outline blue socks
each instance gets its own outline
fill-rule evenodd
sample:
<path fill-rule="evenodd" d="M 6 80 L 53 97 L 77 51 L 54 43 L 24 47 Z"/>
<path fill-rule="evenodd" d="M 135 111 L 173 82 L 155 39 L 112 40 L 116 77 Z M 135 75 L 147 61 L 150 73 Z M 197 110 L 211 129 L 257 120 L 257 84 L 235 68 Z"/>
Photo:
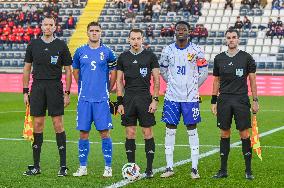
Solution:
<path fill-rule="evenodd" d="M 111 167 L 112 161 L 112 142 L 111 138 L 106 138 L 102 139 L 102 152 L 104 156 L 105 164 L 105 166 Z"/>
<path fill-rule="evenodd" d="M 87 140 L 84 140 L 80 139 L 78 143 L 79 158 L 80 166 L 87 166 L 88 154 L 89 154 L 90 146 L 88 138 Z"/>

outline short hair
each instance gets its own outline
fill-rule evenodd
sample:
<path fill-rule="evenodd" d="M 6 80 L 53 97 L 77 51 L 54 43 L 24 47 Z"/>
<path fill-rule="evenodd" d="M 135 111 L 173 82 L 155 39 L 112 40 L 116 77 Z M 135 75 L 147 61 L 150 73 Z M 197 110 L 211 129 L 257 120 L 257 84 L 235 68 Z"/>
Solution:
<path fill-rule="evenodd" d="M 98 22 L 92 21 L 94 22 L 90 22 L 87 26 L 87 32 L 91 26 L 99 26 L 100 29 L 101 27 L 101 26 Z"/>
<path fill-rule="evenodd" d="M 51 15 L 47 15 L 43 17 L 43 21 L 45 19 L 53 19 L 53 20 L 56 26 L 56 19 Z"/>
<path fill-rule="evenodd" d="M 130 37 L 130 35 L 132 32 L 139 33 L 137 32 L 141 33 L 142 38 L 144 36 L 144 32 L 140 29 L 136 28 L 134 28 L 130 30 L 128 37 Z"/>
<path fill-rule="evenodd" d="M 190 30 L 190 26 L 191 27 L 189 23 L 185 21 L 178 21 L 175 25 L 175 29 L 178 25 L 182 24 L 186 25 L 189 30 Z"/>
<path fill-rule="evenodd" d="M 228 32 L 229 33 L 234 33 L 235 32 L 236 33 L 238 38 L 240 38 L 240 34 L 239 31 L 234 28 L 229 28 L 225 33 L 226 36 Z"/>

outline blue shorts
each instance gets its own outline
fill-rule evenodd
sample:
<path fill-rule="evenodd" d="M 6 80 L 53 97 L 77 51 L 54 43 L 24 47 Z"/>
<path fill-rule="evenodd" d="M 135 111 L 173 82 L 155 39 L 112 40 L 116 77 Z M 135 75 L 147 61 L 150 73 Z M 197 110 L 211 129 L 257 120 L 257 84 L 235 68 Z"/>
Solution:
<path fill-rule="evenodd" d="M 201 122 L 200 112 L 199 107 L 199 102 L 176 102 L 165 100 L 164 103 L 162 118 L 161 120 L 167 124 L 176 125 L 180 124 L 179 123 L 181 114 L 182 114 L 184 123 L 184 125 L 195 124 Z"/>
<path fill-rule="evenodd" d="M 82 100 L 78 101 L 77 112 L 77 130 L 87 131 L 91 131 L 91 126 L 93 122 L 96 128 L 96 130 L 100 131 L 104 130 L 108 130 L 113 128 L 111 116 L 110 112 L 109 103 L 108 101 L 99 102 L 95 102 L 81 101 Z"/>

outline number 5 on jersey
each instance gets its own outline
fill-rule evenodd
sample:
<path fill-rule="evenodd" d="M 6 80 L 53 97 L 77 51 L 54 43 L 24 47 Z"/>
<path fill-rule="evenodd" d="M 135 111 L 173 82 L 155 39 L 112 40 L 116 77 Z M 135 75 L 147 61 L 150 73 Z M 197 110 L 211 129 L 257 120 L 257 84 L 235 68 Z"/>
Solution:
<path fill-rule="evenodd" d="M 177 70 L 178 68 L 177 73 L 178 74 L 185 75 L 185 66 L 177 66 Z"/>
<path fill-rule="evenodd" d="M 90 70 L 95 70 L 96 68 L 96 61 L 92 61 L 91 64 L 91 66 L 94 67 Z"/>

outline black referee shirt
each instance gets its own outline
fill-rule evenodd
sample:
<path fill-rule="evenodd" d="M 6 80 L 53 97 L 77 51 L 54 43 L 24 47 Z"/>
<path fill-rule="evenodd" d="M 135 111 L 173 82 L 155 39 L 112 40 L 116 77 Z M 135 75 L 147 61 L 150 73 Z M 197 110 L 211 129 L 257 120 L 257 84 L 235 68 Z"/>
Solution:
<path fill-rule="evenodd" d="M 248 94 L 248 92 L 247 77 L 249 73 L 255 73 L 256 71 L 256 65 L 254 60 L 252 56 L 248 53 L 244 51 L 240 50 L 237 54 L 231 57 L 229 55 L 227 52 L 223 52 L 219 54 L 214 58 L 214 62 L 213 75 L 216 76 L 220 77 L 220 88 L 219 90 L 220 94 Z"/>
<path fill-rule="evenodd" d="M 31 41 L 28 45 L 26 50 L 25 61 L 27 63 L 33 63 L 33 69 L 32 73 L 33 75 L 33 79 L 40 80 L 61 80 L 62 74 L 62 66 L 68 66 L 72 64 L 72 58 L 69 50 L 65 42 L 57 38 L 52 41 L 53 42 L 47 43 L 40 38 Z"/>
<path fill-rule="evenodd" d="M 126 51 L 121 54 L 118 58 L 117 63 L 117 70 L 124 72 L 125 86 L 125 93 L 142 94 L 149 93 L 150 85 L 151 73 L 153 68 L 159 68 L 159 65 L 158 60 L 156 56 L 152 51 L 144 50 L 137 54 L 133 54 L 131 51 Z"/>

